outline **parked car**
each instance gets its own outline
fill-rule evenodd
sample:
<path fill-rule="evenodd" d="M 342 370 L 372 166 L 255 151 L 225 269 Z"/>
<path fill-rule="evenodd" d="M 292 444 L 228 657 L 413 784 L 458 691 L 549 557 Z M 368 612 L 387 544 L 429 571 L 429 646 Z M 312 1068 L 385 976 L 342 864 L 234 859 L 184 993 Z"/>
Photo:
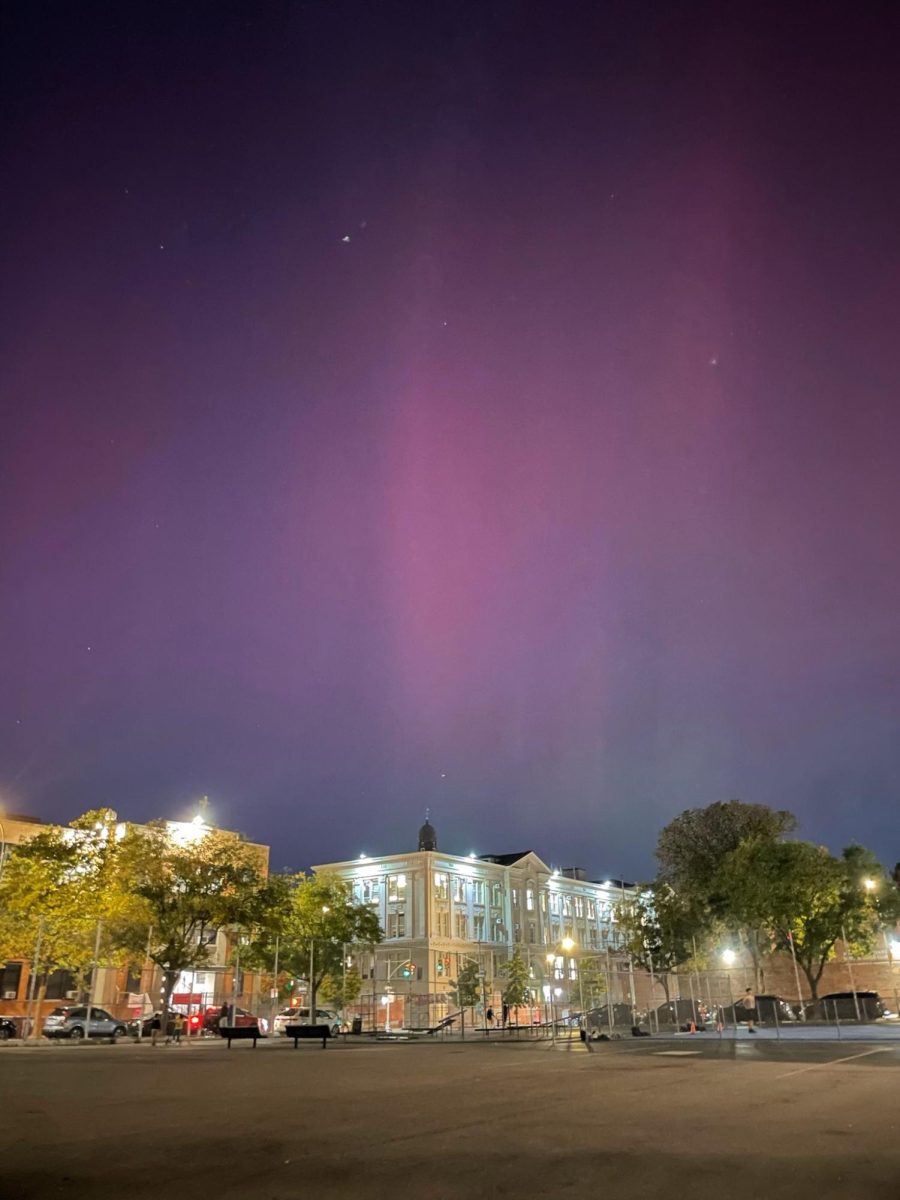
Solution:
<path fill-rule="evenodd" d="M 596 1029 L 602 1032 L 608 1031 L 610 1022 L 610 1013 L 608 1004 L 588 1011 L 585 1015 L 585 1024 L 589 1030 Z M 615 1002 L 612 1006 L 612 1027 L 630 1028 L 635 1022 L 635 1015 L 630 1005 Z M 637 1013 L 638 1024 L 644 1017 L 644 1013 Z"/>
<path fill-rule="evenodd" d="M 781 997 L 774 995 L 758 994 L 756 997 L 755 1020 L 761 1023 L 781 1024 L 795 1022 L 798 1018 L 794 1009 L 788 1001 Z M 725 1024 L 737 1024 L 748 1021 L 747 1012 L 738 1002 L 722 1008 L 722 1018 Z"/>
<path fill-rule="evenodd" d="M 0 1017 L 0 1041 L 5 1041 L 14 1038 L 20 1037 L 15 1021 L 6 1017 Z"/>
<path fill-rule="evenodd" d="M 264 1018 L 259 1017 L 238 1006 L 232 1011 L 232 1006 L 227 1006 L 229 1023 L 236 1027 L 258 1026 L 261 1035 L 265 1036 L 268 1031 L 268 1021 Z M 203 1028 L 205 1032 L 218 1033 L 220 1024 L 223 1014 L 223 1006 L 211 1006 L 206 1009 L 203 1015 Z M 197 1027 L 192 1020 L 190 1024 L 192 1030 Z"/>
<path fill-rule="evenodd" d="M 687 1027 L 693 1022 L 699 1030 L 714 1023 L 715 1018 L 710 1013 L 705 1003 L 682 998 L 669 1001 L 659 1006 L 656 1010 L 656 1019 L 660 1027 L 673 1026 L 680 1028 Z"/>
<path fill-rule="evenodd" d="M 68 1038 L 78 1041 L 86 1036 L 116 1038 L 125 1036 L 127 1031 L 125 1023 L 109 1014 L 106 1010 L 98 1007 L 91 1006 L 90 1027 L 87 1026 L 87 1006 L 77 1007 L 57 1007 L 46 1018 L 43 1028 L 43 1035 L 48 1038 Z"/>
<path fill-rule="evenodd" d="M 283 1036 L 287 1025 L 309 1024 L 309 1008 L 290 1007 L 280 1011 L 273 1021 L 273 1034 Z M 330 1037 L 336 1037 L 340 1033 L 341 1023 L 339 1015 L 332 1010 L 322 1009 L 317 1007 L 315 1024 L 328 1025 Z"/>
<path fill-rule="evenodd" d="M 153 1013 L 140 1020 L 136 1019 L 131 1020 L 128 1024 L 127 1030 L 128 1034 L 135 1037 L 140 1036 L 144 1038 L 150 1038 L 152 1031 Z M 171 1013 L 167 1025 L 167 1036 L 171 1036 L 174 1032 L 174 1017 Z"/>
<path fill-rule="evenodd" d="M 837 1020 L 855 1021 L 860 1018 L 864 1021 L 873 1021 L 893 1015 L 886 1007 L 879 994 L 874 991 L 857 991 L 854 996 L 853 991 L 828 993 L 805 1008 L 806 1020 L 821 1020 L 832 1021 Z"/>

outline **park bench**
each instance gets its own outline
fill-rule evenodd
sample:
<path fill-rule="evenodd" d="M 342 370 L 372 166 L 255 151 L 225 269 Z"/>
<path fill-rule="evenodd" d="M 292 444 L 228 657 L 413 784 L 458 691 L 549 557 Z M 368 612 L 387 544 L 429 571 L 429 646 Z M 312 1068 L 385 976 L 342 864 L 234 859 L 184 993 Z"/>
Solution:
<path fill-rule="evenodd" d="M 232 1040 L 243 1040 L 252 1039 L 254 1050 L 256 1047 L 257 1040 L 261 1035 L 258 1025 L 234 1026 L 226 1025 L 220 1022 L 218 1027 L 219 1035 L 227 1040 L 227 1048 L 230 1049 Z"/>
<path fill-rule="evenodd" d="M 327 1042 L 331 1034 L 331 1030 L 328 1024 L 320 1024 L 314 1025 L 305 1024 L 301 1025 L 286 1025 L 285 1030 L 285 1037 L 293 1038 L 295 1050 L 299 1040 L 321 1040 L 323 1049 L 327 1047 Z"/>

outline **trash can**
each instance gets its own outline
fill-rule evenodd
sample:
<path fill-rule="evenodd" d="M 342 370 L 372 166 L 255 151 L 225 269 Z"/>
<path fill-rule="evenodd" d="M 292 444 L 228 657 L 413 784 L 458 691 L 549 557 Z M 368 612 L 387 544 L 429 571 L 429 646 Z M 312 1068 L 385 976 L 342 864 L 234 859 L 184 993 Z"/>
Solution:
<path fill-rule="evenodd" d="M 352 1019 L 351 1030 L 351 1035 L 362 1035 L 362 1028 L 363 1024 L 362 1017 L 357 1016 Z"/>

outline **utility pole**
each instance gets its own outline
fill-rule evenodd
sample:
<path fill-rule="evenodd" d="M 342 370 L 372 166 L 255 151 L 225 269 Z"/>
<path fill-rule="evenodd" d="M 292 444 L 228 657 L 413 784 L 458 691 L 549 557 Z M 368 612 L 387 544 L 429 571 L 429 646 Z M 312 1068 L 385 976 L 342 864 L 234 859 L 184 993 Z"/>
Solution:
<path fill-rule="evenodd" d="M 85 1035 L 89 1041 L 90 1036 L 90 1024 L 92 1009 L 93 995 L 95 990 L 102 928 L 102 921 L 98 920 L 96 932 L 91 978 L 86 1010 Z"/>

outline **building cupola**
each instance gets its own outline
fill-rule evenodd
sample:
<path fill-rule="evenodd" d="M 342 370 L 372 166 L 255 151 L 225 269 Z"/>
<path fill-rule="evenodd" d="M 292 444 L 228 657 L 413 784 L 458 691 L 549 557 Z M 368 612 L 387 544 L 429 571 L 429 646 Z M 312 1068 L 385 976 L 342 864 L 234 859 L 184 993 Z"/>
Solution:
<path fill-rule="evenodd" d="M 430 810 L 426 810 L 426 819 L 424 824 L 420 827 L 418 835 L 418 851 L 437 851 L 437 837 L 436 832 L 429 819 L 430 815 Z"/>

